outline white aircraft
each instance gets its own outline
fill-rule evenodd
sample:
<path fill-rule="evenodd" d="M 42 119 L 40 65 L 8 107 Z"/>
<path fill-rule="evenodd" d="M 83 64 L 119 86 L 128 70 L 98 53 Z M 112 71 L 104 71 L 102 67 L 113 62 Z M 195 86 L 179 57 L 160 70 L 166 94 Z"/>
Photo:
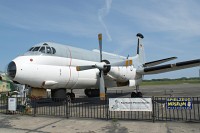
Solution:
<path fill-rule="evenodd" d="M 132 57 L 125 57 L 105 52 L 102 52 L 102 34 L 98 34 L 99 42 L 99 50 L 95 50 L 91 51 L 60 44 L 48 42 L 38 44 L 34 46 L 30 49 L 23 55 L 16 58 L 10 62 L 7 68 L 7 74 L 14 82 L 27 85 L 34 88 L 51 89 L 51 94 L 53 98 L 64 98 L 66 97 L 66 89 L 70 89 L 72 93 L 67 93 L 73 100 L 75 98 L 75 94 L 73 93 L 73 89 L 85 89 L 85 94 L 89 97 L 98 96 L 99 94 L 101 99 L 105 99 L 106 90 L 105 88 L 115 87 L 126 86 L 136 87 L 136 92 L 131 92 L 131 97 L 142 97 L 142 94 L 139 90 L 139 86 L 142 81 L 144 75 L 150 74 L 154 74 L 172 71 L 182 69 L 198 66 L 200 65 L 200 59 L 186 61 L 173 64 L 159 65 L 160 64 L 177 58 L 173 57 L 154 61 L 150 62 L 145 62 L 144 57 L 144 48 L 141 41 L 144 38 L 142 34 L 138 33 L 137 35 L 138 39 L 137 52 L 136 56 Z"/>

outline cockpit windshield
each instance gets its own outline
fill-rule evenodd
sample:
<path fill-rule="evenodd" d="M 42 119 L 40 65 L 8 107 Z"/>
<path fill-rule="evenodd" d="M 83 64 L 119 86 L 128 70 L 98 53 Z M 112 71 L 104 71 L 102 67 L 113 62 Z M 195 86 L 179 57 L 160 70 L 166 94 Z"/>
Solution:
<path fill-rule="evenodd" d="M 38 51 L 40 48 L 41 47 L 36 47 L 31 51 Z"/>
<path fill-rule="evenodd" d="M 42 46 L 39 51 L 40 52 L 45 53 L 45 48 L 46 47 Z"/>
<path fill-rule="evenodd" d="M 30 48 L 28 51 L 36 52 L 37 51 L 42 53 L 51 54 L 55 54 L 56 53 L 56 49 L 54 47 L 50 47 L 47 43 L 44 43 L 43 46 L 38 46 Z"/>
<path fill-rule="evenodd" d="M 34 48 L 35 47 L 31 47 L 28 51 L 32 51 Z"/>
<path fill-rule="evenodd" d="M 48 45 L 46 48 L 47 50 L 46 49 L 47 53 L 46 51 L 47 54 L 51 54 L 51 49 Z"/>
<path fill-rule="evenodd" d="M 56 52 L 55 48 L 54 47 L 50 47 L 52 48 L 52 54 L 55 54 Z"/>

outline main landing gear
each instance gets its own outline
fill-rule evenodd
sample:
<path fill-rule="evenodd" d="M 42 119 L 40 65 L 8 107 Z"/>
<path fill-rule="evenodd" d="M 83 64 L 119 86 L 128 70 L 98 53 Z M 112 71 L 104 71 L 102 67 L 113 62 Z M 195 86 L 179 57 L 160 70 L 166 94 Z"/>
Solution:
<path fill-rule="evenodd" d="M 140 92 L 139 91 L 139 86 L 137 84 L 136 88 L 136 92 L 132 92 L 131 94 L 131 98 L 142 97 L 144 95 Z"/>
<path fill-rule="evenodd" d="M 85 95 L 88 97 L 99 97 L 100 93 L 100 90 L 98 89 L 92 89 L 86 88 L 84 91 Z M 105 88 L 105 94 L 107 92 L 107 88 Z"/>
<path fill-rule="evenodd" d="M 67 92 L 67 99 L 68 101 L 75 100 L 75 93 L 73 93 L 72 89 L 71 92 Z"/>
<path fill-rule="evenodd" d="M 66 94 L 66 89 L 65 88 L 61 88 L 59 89 L 52 89 L 51 92 L 51 96 L 56 102 L 56 99 L 61 99 L 65 100 L 67 97 L 67 101 L 75 100 L 75 95 L 71 89 L 71 92 L 67 92 Z"/>
<path fill-rule="evenodd" d="M 99 95 L 99 89 L 85 89 L 84 93 L 85 93 L 86 96 L 91 97 L 98 97 Z"/>

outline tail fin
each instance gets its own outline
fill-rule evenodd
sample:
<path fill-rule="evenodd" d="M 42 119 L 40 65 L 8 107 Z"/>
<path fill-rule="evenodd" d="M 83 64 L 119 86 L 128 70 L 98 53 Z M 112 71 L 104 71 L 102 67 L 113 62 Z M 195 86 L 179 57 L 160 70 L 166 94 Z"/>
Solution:
<path fill-rule="evenodd" d="M 140 33 L 139 32 L 136 36 L 138 37 L 137 51 L 138 59 L 139 57 L 139 62 L 143 64 L 147 61 L 145 61 L 145 56 L 144 47 L 142 43 L 141 43 L 143 38 L 145 37 Z"/>

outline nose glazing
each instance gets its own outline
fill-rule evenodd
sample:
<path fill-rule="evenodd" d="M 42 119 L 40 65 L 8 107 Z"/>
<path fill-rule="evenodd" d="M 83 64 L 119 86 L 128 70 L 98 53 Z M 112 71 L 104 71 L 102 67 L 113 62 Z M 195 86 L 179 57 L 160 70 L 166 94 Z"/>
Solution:
<path fill-rule="evenodd" d="M 13 61 L 9 63 L 7 69 L 7 75 L 12 79 L 14 79 L 16 75 L 16 66 L 15 61 L 14 63 Z"/>

